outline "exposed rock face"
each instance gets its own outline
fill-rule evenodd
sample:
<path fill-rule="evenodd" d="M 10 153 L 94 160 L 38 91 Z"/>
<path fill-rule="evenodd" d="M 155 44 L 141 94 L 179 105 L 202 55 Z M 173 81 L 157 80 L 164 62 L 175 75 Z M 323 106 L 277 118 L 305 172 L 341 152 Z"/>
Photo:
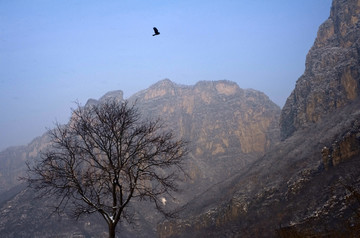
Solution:
<path fill-rule="evenodd" d="M 287 100 L 281 114 L 280 124 L 282 140 L 293 134 L 298 129 L 303 128 L 312 123 L 317 122 L 328 113 L 333 111 L 337 108 L 341 107 L 356 99 L 360 93 L 360 0 L 334 0 L 331 9 L 330 17 L 320 26 L 317 37 L 313 46 L 307 55 L 305 72 L 298 80 L 295 88 Z"/>
<path fill-rule="evenodd" d="M 130 97 L 129 101 L 135 104 L 145 118 L 160 119 L 165 122 L 168 127 L 176 131 L 180 137 L 184 138 L 190 142 L 191 150 L 188 171 L 193 189 L 189 194 L 182 194 L 186 199 L 203 191 L 206 187 L 223 180 L 236 173 L 245 166 L 263 155 L 281 139 L 278 124 L 280 113 L 280 108 L 261 92 L 251 89 L 243 90 L 236 83 L 224 80 L 211 82 L 207 81 L 202 81 L 193 86 L 178 85 L 168 79 L 164 79 L 144 90 L 137 93 Z M 114 98 L 119 101 L 124 100 L 122 91 L 114 91 L 106 94 L 98 100 L 90 99 L 85 106 L 100 102 L 110 98 Z"/>
<path fill-rule="evenodd" d="M 130 100 L 137 101 L 139 108 L 146 115 L 153 117 L 159 117 L 165 121 L 169 127 L 175 129 L 180 136 L 190 141 L 192 146 L 190 173 L 193 180 L 201 179 L 208 185 L 222 180 L 231 175 L 250 162 L 261 156 L 279 140 L 279 132 L 277 123 L 279 116 L 279 107 L 269 100 L 267 96 L 260 92 L 253 90 L 243 90 L 236 84 L 230 81 L 200 82 L 193 86 L 185 86 L 177 85 L 169 80 L 163 80 L 130 98 Z"/>
<path fill-rule="evenodd" d="M 355 120 L 351 129 L 344 134 L 339 140 L 335 140 L 330 147 L 325 147 L 321 150 L 323 163 L 326 169 L 328 169 L 333 166 L 336 166 L 342 162 L 348 160 L 348 159 L 360 154 L 360 121 Z"/>
<path fill-rule="evenodd" d="M 45 148 L 48 144 L 48 140 L 46 134 L 44 135 L 35 139 L 26 146 L 11 147 L 6 149 L 0 153 L 0 196 L 2 192 L 3 192 L 20 183 L 19 176 L 23 176 L 23 173 L 26 166 L 25 162 L 33 159 L 39 156 L 40 150 Z M 0 203 L 1 201 L 1 195 L 0 197 Z"/>
<path fill-rule="evenodd" d="M 170 197 L 166 198 L 167 204 L 184 204 L 202 193 L 211 186 L 237 174 L 243 167 L 256 160 L 263 155 L 281 139 L 278 124 L 281 109 L 262 93 L 254 90 L 242 90 L 237 84 L 228 81 L 200 82 L 193 86 L 186 86 L 178 85 L 168 80 L 163 80 L 149 88 L 136 94 L 129 98 L 129 102 L 135 102 L 141 113 L 146 118 L 161 118 L 167 126 L 176 131 L 179 135 L 190 142 L 191 150 L 188 166 L 189 177 L 183 184 L 183 192 L 176 196 L 175 200 Z M 21 186 L 13 187 L 19 183 L 17 176 L 25 170 L 25 161 L 31 161 L 39 156 L 39 151 L 47 145 L 46 134 L 26 146 L 13 148 L 0 153 L 0 173 L 0 189 L 0 234 L 9 237 L 18 237 L 23 235 L 25 230 L 30 234 L 39 236 L 42 228 L 37 226 L 35 221 L 51 211 L 45 208 L 40 209 L 35 212 L 33 207 L 41 207 L 41 202 L 36 199 L 32 201 L 33 195 L 30 190 L 25 190 Z M 91 218 L 72 224 L 68 216 L 62 216 L 60 220 L 56 220 L 56 225 L 52 224 L 52 220 L 46 221 L 41 220 L 46 231 L 42 233 L 44 237 L 56 234 L 66 236 L 91 234 L 96 237 L 101 235 L 106 228 L 98 225 L 93 228 L 85 224 L 98 224 L 96 218 Z M 158 217 L 148 212 L 148 208 L 141 208 L 141 221 L 140 232 L 146 237 L 156 236 L 156 225 L 145 221 L 146 216 L 153 223 L 157 221 Z M 124 101 L 122 91 L 114 91 L 106 94 L 98 100 L 90 99 L 85 106 L 90 106 L 110 98 L 120 101 Z M 127 232 L 133 230 L 122 227 L 124 236 L 134 237 L 134 233 Z M 14 222 L 14 218 L 23 215 L 20 223 Z"/>

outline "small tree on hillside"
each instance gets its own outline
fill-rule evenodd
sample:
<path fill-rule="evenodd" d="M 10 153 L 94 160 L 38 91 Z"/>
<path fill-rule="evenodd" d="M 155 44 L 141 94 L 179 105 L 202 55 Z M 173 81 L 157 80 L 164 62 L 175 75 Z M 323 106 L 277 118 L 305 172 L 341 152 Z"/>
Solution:
<path fill-rule="evenodd" d="M 182 168 L 183 159 L 187 152 L 186 143 L 182 140 L 176 139 L 174 133 L 165 129 L 159 120 L 151 121 L 142 121 L 136 108 L 125 103 L 119 103 L 115 101 L 109 101 L 96 105 L 85 107 L 78 106 L 68 124 L 64 126 L 57 124 L 55 129 L 49 131 L 52 143 L 49 149 L 32 165 L 28 165 L 28 175 L 26 179 L 30 186 L 46 194 L 60 198 L 60 203 L 55 207 L 61 210 L 66 207 L 72 209 L 76 218 L 93 213 L 99 213 L 104 218 L 108 225 L 109 237 L 115 237 L 116 226 L 120 220 L 129 218 L 128 204 L 135 199 L 152 201 L 160 211 L 167 215 L 161 205 L 163 195 L 177 189 L 177 180 Z"/>

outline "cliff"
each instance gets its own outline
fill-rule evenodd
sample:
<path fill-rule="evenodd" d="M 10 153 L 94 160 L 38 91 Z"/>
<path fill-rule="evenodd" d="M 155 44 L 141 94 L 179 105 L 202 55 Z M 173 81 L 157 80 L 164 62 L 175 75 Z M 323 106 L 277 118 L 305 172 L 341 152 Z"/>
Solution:
<path fill-rule="evenodd" d="M 40 150 L 46 147 L 48 143 L 48 139 L 46 133 L 45 134 L 32 140 L 29 144 L 25 146 L 21 146 L 11 147 L 4 150 L 0 152 L 0 204 L 1 202 L 1 194 L 6 191 L 19 184 L 19 176 L 23 176 L 26 166 L 25 162 L 31 160 L 38 157 Z"/>
<path fill-rule="evenodd" d="M 323 117 L 332 112 L 337 108 L 341 107 L 355 100 L 358 96 L 360 92 L 360 21 L 360 1 L 356 0 L 334 0 L 331 9 L 330 16 L 319 28 L 316 40 L 313 46 L 307 55 L 305 72 L 297 81 L 295 88 L 287 100 L 282 110 L 280 120 L 281 138 L 285 139 L 291 135 L 297 130 L 306 127 L 311 124 L 320 121 Z"/>
<path fill-rule="evenodd" d="M 199 178 L 209 184 L 219 181 L 236 172 L 242 167 L 263 155 L 279 140 L 279 131 L 277 123 L 280 111 L 279 107 L 269 100 L 267 96 L 258 91 L 241 89 L 238 85 L 230 81 L 200 82 L 193 86 L 186 86 L 178 85 L 168 80 L 162 80 L 148 89 L 138 93 L 128 100 L 136 101 L 138 106 L 145 116 L 159 117 L 166 122 L 168 126 L 178 132 L 180 136 L 190 141 L 192 147 L 190 173 L 194 179 Z"/>

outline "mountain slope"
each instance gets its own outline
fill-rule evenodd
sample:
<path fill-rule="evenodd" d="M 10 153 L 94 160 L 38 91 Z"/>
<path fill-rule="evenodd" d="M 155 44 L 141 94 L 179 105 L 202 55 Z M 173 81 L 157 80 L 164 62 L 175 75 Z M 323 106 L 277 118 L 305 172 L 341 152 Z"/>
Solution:
<path fill-rule="evenodd" d="M 347 204 L 346 198 L 349 194 L 342 184 L 348 182 L 360 185 L 358 180 L 360 173 L 358 169 L 360 165 L 360 116 L 359 99 L 352 104 L 337 110 L 322 123 L 315 124 L 304 130 L 297 131 L 290 137 L 281 143 L 260 159 L 242 170 L 238 174 L 215 186 L 199 196 L 185 206 L 181 218 L 177 220 L 164 222 L 158 229 L 160 237 L 187 237 L 191 235 L 197 237 L 261 237 L 274 237 L 276 230 L 280 227 L 292 227 L 307 223 L 307 229 L 317 229 L 321 231 L 345 226 L 349 218 L 354 215 L 350 205 L 357 207 L 356 202 Z M 353 149 L 341 151 L 341 162 L 326 168 L 322 154 L 324 146 Z M 217 198 L 209 201 L 209 197 Z"/>
<path fill-rule="evenodd" d="M 360 111 L 359 86 L 360 79 L 359 34 L 360 0 L 334 0 L 331 9 L 330 18 L 320 26 L 317 38 L 307 57 L 305 73 L 299 78 L 281 113 L 280 125 L 282 141 L 260 159 L 242 169 L 238 174 L 214 186 L 184 206 L 181 219 L 163 222 L 157 229 L 161 237 L 275 237 L 276 231 L 288 238 L 287 230 L 299 234 L 308 235 L 341 234 L 348 238 L 360 225 L 360 221 L 353 209 L 358 209 L 360 200 L 352 199 L 355 195 L 348 190 L 347 185 L 360 190 Z"/>

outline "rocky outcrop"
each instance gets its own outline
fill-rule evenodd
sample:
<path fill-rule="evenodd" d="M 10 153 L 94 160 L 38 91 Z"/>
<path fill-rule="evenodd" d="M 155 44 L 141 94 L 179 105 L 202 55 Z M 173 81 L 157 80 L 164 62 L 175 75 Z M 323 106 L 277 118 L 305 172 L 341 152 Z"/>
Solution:
<path fill-rule="evenodd" d="M 323 163 L 326 169 L 328 169 L 333 166 L 337 166 L 340 163 L 351 158 L 360 154 L 360 121 L 355 120 L 350 130 L 345 132 L 340 138 L 336 140 L 328 147 L 325 146 L 321 151 Z"/>
<path fill-rule="evenodd" d="M 148 89 L 133 96 L 128 100 L 136 100 L 142 111 L 151 115 L 160 117 L 169 123 L 179 131 L 180 135 L 190 139 L 198 148 L 193 152 L 197 155 L 202 155 L 206 153 L 213 155 L 218 155 L 223 153 L 230 148 L 237 148 L 238 152 L 247 153 L 255 153 L 264 154 L 279 139 L 277 122 L 280 110 L 265 94 L 255 90 L 243 90 L 235 83 L 228 81 L 200 82 L 193 86 L 185 86 L 177 85 L 169 80 L 163 80 Z M 211 138 L 212 143 L 209 143 L 209 138 Z"/>
<path fill-rule="evenodd" d="M 323 116 L 355 100 L 360 95 L 360 0 L 334 0 L 331 9 L 330 17 L 320 26 L 317 37 L 313 46 L 307 55 L 305 72 L 298 80 L 295 88 L 287 100 L 281 114 L 280 125 L 282 140 L 293 134 L 296 130 L 306 127 L 310 124 L 320 121 Z"/>

